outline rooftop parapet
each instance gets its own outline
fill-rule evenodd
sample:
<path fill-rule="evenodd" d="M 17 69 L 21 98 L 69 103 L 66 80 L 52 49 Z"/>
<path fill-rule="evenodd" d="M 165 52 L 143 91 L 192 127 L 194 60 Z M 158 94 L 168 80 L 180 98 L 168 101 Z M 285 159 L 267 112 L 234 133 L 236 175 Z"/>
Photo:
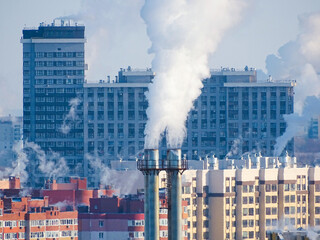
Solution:
<path fill-rule="evenodd" d="M 85 27 L 74 22 L 70 20 L 56 20 L 51 24 L 50 25 L 43 23 L 42 22 L 38 28 L 24 28 L 23 31 L 23 39 L 58 39 L 60 38 L 83 39 L 85 38 L 84 34 L 85 30 Z"/>

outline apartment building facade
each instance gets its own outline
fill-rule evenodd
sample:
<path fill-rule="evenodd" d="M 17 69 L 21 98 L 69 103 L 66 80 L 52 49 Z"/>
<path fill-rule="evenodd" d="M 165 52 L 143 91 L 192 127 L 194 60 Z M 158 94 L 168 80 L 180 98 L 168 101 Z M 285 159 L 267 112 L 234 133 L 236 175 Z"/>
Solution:
<path fill-rule="evenodd" d="M 47 155 L 54 153 L 58 153 L 61 157 L 64 157 L 70 169 L 70 175 L 75 175 L 84 176 L 83 167 L 73 167 L 83 165 L 83 104 L 82 100 L 85 65 L 84 47 L 85 39 L 84 32 L 86 27 L 66 22 L 57 20 L 50 25 L 42 23 L 37 29 L 24 29 L 21 41 L 23 45 L 23 133 L 24 141 L 33 142 L 37 144 L 44 150 Z M 40 186 L 44 181 L 44 176 L 37 167 L 36 159 L 29 168 L 30 180 L 33 186 Z"/>
<path fill-rule="evenodd" d="M 77 211 L 60 211 L 57 207 L 49 206 L 47 197 L 43 198 L 33 198 L 29 197 L 17 198 L 7 198 L 5 197 L 0 200 L 0 239 L 63 239 L 65 240 L 78 239 L 78 215 Z"/>
<path fill-rule="evenodd" d="M 320 124 L 320 116 L 316 116 L 318 117 L 313 117 L 310 121 L 308 129 L 308 133 L 307 133 L 309 138 L 314 139 L 319 139 L 320 137 L 320 132 L 319 128 Z"/>
<path fill-rule="evenodd" d="M 276 142 L 276 138 L 284 133 L 286 126 L 283 115 L 293 113 L 293 92 L 294 82 L 275 82 L 269 81 L 257 82 L 255 69 L 246 69 L 239 71 L 232 69 L 223 69 L 211 72 L 211 77 L 203 81 L 204 85 L 202 93 L 194 103 L 194 108 L 190 112 L 187 122 L 187 137 L 182 147 L 182 152 L 190 159 L 198 159 L 207 155 L 214 154 L 223 159 L 234 147 L 239 150 L 234 154 L 239 155 L 251 151 L 258 151 L 268 155 L 273 155 L 274 146 Z M 146 111 L 148 104 L 144 94 L 148 89 L 148 85 L 154 77 L 154 73 L 149 69 L 145 71 L 136 71 L 129 68 L 120 70 L 119 75 L 116 82 L 102 82 L 95 84 L 89 83 L 84 85 L 84 100 L 87 104 L 84 109 L 84 149 L 85 153 L 95 154 L 105 159 L 136 159 L 144 148 L 144 130 L 147 119 Z M 165 150 L 166 142 L 164 138 L 159 147 L 160 155 L 165 159 Z M 285 150 L 293 154 L 293 142 L 290 142 Z"/>
<path fill-rule="evenodd" d="M 144 239 L 144 203 L 141 197 L 137 196 L 128 196 L 124 198 L 115 197 L 111 198 L 102 197 L 100 198 L 92 198 L 90 201 L 90 211 L 86 212 L 79 212 L 79 239 L 121 239 L 140 240 Z M 168 215 L 167 202 L 164 194 L 162 198 L 160 195 L 159 226 L 159 239 L 164 240 L 168 239 Z M 187 229 L 187 225 L 183 223 L 183 239 L 188 239 L 186 233 Z M 186 220 L 186 212 L 183 212 L 182 218 Z M 186 207 L 187 203 L 183 201 L 183 207 Z"/>
<path fill-rule="evenodd" d="M 22 143 L 22 132 L 23 128 L 22 117 L 16 117 L 9 116 L 5 117 L 0 117 L 0 145 L 1 163 L 3 166 L 11 162 L 15 157 L 15 148 L 18 148 Z"/>
<path fill-rule="evenodd" d="M 188 239 L 266 239 L 266 232 L 278 229 L 305 229 L 312 228 L 320 230 L 320 167 L 310 167 L 297 168 L 295 159 L 288 156 L 280 158 L 270 157 L 262 157 L 257 155 L 248 161 L 236 160 L 242 163 L 226 164 L 221 160 L 222 169 L 208 165 L 207 170 L 194 170 L 185 172 L 186 183 L 193 187 L 189 189 L 183 186 L 188 193 L 182 197 L 190 203 L 189 209 L 196 208 L 193 213 L 188 210 Z"/>

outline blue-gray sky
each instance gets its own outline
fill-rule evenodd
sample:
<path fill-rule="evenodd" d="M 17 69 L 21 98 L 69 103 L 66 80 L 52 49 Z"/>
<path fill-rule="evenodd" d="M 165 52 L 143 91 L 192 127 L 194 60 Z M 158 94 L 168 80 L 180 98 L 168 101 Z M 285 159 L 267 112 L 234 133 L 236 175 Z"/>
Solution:
<path fill-rule="evenodd" d="M 80 0 L 27 0 L 0 0 L 0 28 L 1 32 L 0 47 L 0 115 L 15 114 L 22 114 L 22 46 L 20 42 L 23 27 L 37 27 L 41 21 L 49 23 L 55 18 L 71 15 L 83 20 L 86 26 L 87 34 L 87 44 L 86 55 L 89 66 L 87 77 L 88 81 L 97 81 L 104 78 L 108 75 L 115 75 L 118 69 L 129 65 L 141 68 L 150 67 L 152 56 L 148 55 L 147 51 L 150 46 L 145 27 L 139 12 L 144 0 L 121 0 L 117 1 L 107 0 L 103 1 L 95 0 L 86 1 Z M 320 10 L 320 0 L 254 0 L 243 14 L 242 21 L 227 32 L 217 51 L 210 59 L 210 67 L 215 68 L 222 66 L 241 68 L 246 65 L 265 70 L 265 59 L 268 54 L 275 54 L 282 45 L 291 40 L 295 40 L 299 31 L 298 16 Z"/>

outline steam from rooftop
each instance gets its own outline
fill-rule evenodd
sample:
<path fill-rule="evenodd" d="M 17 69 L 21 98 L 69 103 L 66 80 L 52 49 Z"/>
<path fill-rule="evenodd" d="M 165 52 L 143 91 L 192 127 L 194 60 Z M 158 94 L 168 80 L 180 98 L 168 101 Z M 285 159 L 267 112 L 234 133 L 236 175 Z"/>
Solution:
<path fill-rule="evenodd" d="M 167 145 L 171 148 L 181 147 L 183 141 L 186 134 L 185 122 L 189 112 L 193 105 L 193 101 L 200 95 L 202 86 L 202 79 L 209 77 L 208 56 L 216 50 L 217 46 L 226 30 L 236 23 L 240 17 L 240 13 L 245 6 L 244 1 L 232 0 L 205 0 L 201 1 L 189 0 L 146 0 L 141 12 L 141 15 L 147 26 L 147 32 L 152 44 L 149 53 L 154 54 L 154 58 L 152 62 L 152 68 L 156 75 L 154 82 L 150 84 L 148 93 L 146 95 L 150 106 L 147 110 L 148 120 L 145 131 L 146 137 L 145 144 L 145 148 L 157 148 L 164 132 L 167 134 Z"/>

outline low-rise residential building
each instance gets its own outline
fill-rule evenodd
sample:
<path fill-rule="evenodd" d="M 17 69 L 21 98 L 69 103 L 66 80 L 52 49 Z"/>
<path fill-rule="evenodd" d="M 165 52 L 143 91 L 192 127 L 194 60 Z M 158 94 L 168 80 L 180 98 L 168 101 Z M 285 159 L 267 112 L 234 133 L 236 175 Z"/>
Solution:
<path fill-rule="evenodd" d="M 102 195 L 112 197 L 116 191 L 109 186 L 103 188 L 95 189 L 87 189 L 87 179 L 78 177 L 70 177 L 69 182 L 65 183 L 57 183 L 56 180 L 48 180 L 46 181 L 44 189 L 37 190 L 33 190 L 33 195 L 36 196 L 45 197 L 45 196 L 49 197 L 49 204 L 53 205 L 58 204 L 63 210 L 69 207 L 76 208 L 80 205 L 84 205 L 89 206 L 91 198 L 97 198 Z"/>
<path fill-rule="evenodd" d="M 123 198 L 116 197 L 110 198 L 105 197 L 99 198 L 94 198 L 90 200 L 90 208 L 82 212 L 79 212 L 79 238 L 82 239 L 140 239 L 144 239 L 144 208 L 143 195 L 130 195 Z M 159 224 L 159 230 L 160 240 L 164 240 L 168 239 L 168 222 L 167 218 L 168 216 L 167 201 L 165 197 L 164 198 L 160 197 Z M 183 219 L 186 219 L 187 215 L 186 210 L 187 206 L 187 202 L 183 201 Z M 185 240 L 187 239 L 186 235 L 187 227 L 186 221 L 185 220 L 183 226 L 184 236 L 183 234 Z M 161 196 L 165 196 L 165 194 L 160 194 Z"/>
<path fill-rule="evenodd" d="M 71 239 L 78 240 L 78 212 L 74 210 L 64 211 L 60 211 L 58 207 L 49 206 L 48 201 L 49 203 L 48 197 L 40 198 L 23 197 L 21 198 L 7 198 L 5 197 L 0 200 L 0 239 L 60 239 L 67 240 Z"/>

